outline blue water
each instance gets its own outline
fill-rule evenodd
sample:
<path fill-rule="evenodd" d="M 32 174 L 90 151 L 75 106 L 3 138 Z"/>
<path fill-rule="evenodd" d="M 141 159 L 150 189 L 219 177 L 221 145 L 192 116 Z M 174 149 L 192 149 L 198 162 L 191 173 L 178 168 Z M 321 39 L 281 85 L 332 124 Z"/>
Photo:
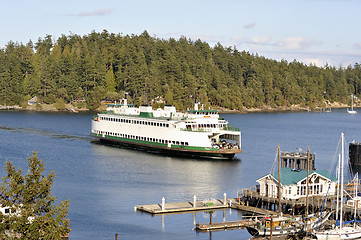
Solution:
<path fill-rule="evenodd" d="M 224 193 L 229 197 L 235 197 L 242 188 L 248 188 L 255 185 L 257 179 L 269 173 L 275 160 L 277 145 L 280 144 L 281 150 L 295 151 L 300 147 L 304 153 L 310 146 L 310 151 L 316 153 L 316 168 L 332 171 L 335 163 L 335 153 L 341 131 L 345 132 L 346 142 L 354 140 L 361 141 L 361 114 L 349 116 L 344 108 L 328 113 L 302 112 L 278 113 L 222 114 L 234 126 L 242 129 L 242 143 L 243 153 L 237 155 L 234 161 L 202 160 L 170 157 L 98 144 L 89 136 L 91 113 L 72 114 L 68 113 L 42 113 L 15 111 L 0 111 L 0 135 L 2 139 L 0 146 L 0 177 L 4 176 L 4 163 L 7 158 L 23 170 L 27 167 L 26 157 L 34 151 L 38 152 L 38 156 L 44 160 L 46 172 L 54 170 L 56 175 L 52 193 L 60 200 L 70 199 L 69 217 L 71 222 L 71 230 L 70 239 L 114 239 L 115 234 L 119 233 L 119 239 L 246 239 L 250 237 L 246 230 L 232 230 L 209 233 L 198 233 L 193 230 L 195 223 L 205 223 L 209 221 L 209 214 L 205 212 L 154 216 L 134 211 L 134 205 L 161 203 L 162 196 L 166 198 L 166 202 L 192 201 L 195 194 L 199 199 L 222 198 Z M 230 209 L 213 212 L 213 221 L 241 219 L 241 213 Z"/>

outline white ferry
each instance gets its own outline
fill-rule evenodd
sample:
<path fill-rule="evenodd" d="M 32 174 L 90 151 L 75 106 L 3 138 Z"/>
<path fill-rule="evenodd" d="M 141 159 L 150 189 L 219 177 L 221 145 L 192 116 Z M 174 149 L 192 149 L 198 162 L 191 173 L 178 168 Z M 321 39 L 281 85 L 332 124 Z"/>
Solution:
<path fill-rule="evenodd" d="M 177 155 L 187 155 L 193 157 L 204 157 L 211 158 L 232 159 L 236 153 L 241 153 L 241 133 L 239 129 L 234 128 L 228 124 L 228 122 L 219 116 L 218 111 L 198 109 L 199 105 L 196 102 L 194 110 L 188 110 L 184 112 L 177 112 L 175 106 L 166 106 L 162 109 L 153 110 L 151 106 L 141 106 L 138 108 L 128 104 L 125 98 L 122 103 L 108 104 L 106 112 L 101 112 L 92 117 L 92 125 L 91 136 L 98 138 L 100 141 L 116 143 L 159 151 Z"/>

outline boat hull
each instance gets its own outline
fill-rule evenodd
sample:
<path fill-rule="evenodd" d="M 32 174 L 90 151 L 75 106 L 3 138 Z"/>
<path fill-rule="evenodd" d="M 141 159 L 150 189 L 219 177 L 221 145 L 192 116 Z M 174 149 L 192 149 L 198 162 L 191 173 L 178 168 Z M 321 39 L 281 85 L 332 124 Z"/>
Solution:
<path fill-rule="evenodd" d="M 274 236 L 283 235 L 294 234 L 299 232 L 303 229 L 294 227 L 288 227 L 290 228 L 279 229 L 275 229 L 272 231 L 272 235 Z M 246 227 L 247 231 L 253 236 L 270 236 L 271 234 L 271 233 L 270 229 L 266 229 L 260 230 L 256 228 L 252 227 Z"/>
<path fill-rule="evenodd" d="M 348 227 L 341 229 L 341 232 L 338 231 L 340 230 L 334 229 L 330 230 L 321 232 L 316 232 L 317 239 L 323 240 L 330 240 L 357 239 L 361 238 L 361 230 L 349 227 Z"/>
<path fill-rule="evenodd" d="M 134 140 L 115 137 L 105 137 L 99 134 L 91 133 L 91 137 L 92 136 L 100 140 L 101 143 L 110 144 L 114 144 L 126 147 L 132 149 L 144 149 L 150 151 L 154 151 L 163 153 L 168 155 L 177 156 L 181 156 L 199 158 L 225 159 L 233 159 L 236 153 L 240 153 L 243 151 L 239 149 L 219 149 L 215 150 L 214 148 L 201 148 L 186 146 L 173 145 L 170 147 L 165 144 L 156 143 L 152 143 L 144 141 Z"/>

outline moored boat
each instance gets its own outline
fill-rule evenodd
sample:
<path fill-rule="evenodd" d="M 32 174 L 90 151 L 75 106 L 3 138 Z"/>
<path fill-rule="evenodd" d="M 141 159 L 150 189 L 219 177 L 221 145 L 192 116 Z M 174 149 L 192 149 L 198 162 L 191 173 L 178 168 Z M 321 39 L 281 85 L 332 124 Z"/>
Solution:
<path fill-rule="evenodd" d="M 303 228 L 303 224 L 300 223 L 291 218 L 283 217 L 271 218 L 273 217 L 265 217 L 262 221 L 258 222 L 256 226 L 252 227 L 246 227 L 247 231 L 253 236 L 271 236 L 287 235 L 294 234 L 300 232 Z"/>
<path fill-rule="evenodd" d="M 240 130 L 229 125 L 227 121 L 220 117 L 218 111 L 214 110 L 210 110 L 198 109 L 199 104 L 196 102 L 194 110 L 188 110 L 184 112 L 177 112 L 175 106 L 166 106 L 162 109 L 153 110 L 151 106 L 144 106 L 136 107 L 127 104 L 126 98 L 121 104 L 108 104 L 107 111 L 99 113 L 92 118 L 92 123 L 91 136 L 95 137 L 103 141 L 164 152 L 168 154 L 183 155 L 198 157 L 216 158 L 225 159 L 232 159 L 237 153 L 241 153 L 241 134 Z"/>

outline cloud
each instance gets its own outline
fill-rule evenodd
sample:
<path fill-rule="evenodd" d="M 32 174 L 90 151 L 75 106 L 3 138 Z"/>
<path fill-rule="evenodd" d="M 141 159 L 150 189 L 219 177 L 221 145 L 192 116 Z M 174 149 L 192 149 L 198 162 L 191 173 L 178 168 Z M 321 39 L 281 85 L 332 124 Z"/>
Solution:
<path fill-rule="evenodd" d="M 105 8 L 101 9 L 97 9 L 93 11 L 87 12 L 83 12 L 76 14 L 67 14 L 67 16 L 76 16 L 81 17 L 98 16 L 106 16 L 110 15 L 113 11 L 113 9 L 108 8 Z"/>
<path fill-rule="evenodd" d="M 357 49 L 361 49 L 361 42 L 359 42 L 355 44 L 355 48 Z"/>
<path fill-rule="evenodd" d="M 309 48 L 311 44 L 312 46 L 312 41 L 306 38 L 298 37 L 288 37 L 290 38 L 283 39 L 279 41 L 277 43 L 280 48 L 287 50 L 299 50 Z"/>
<path fill-rule="evenodd" d="M 252 28 L 253 28 L 257 25 L 254 23 L 251 23 L 244 25 L 243 28 L 249 29 Z"/>
<path fill-rule="evenodd" d="M 298 60 L 306 64 L 311 65 L 309 64 L 314 65 L 318 67 L 322 67 L 325 66 L 326 63 L 325 60 L 322 60 L 318 58 L 302 58 L 298 59 Z"/>
<path fill-rule="evenodd" d="M 266 44 L 266 45 L 270 44 L 270 41 L 271 37 L 269 36 L 259 36 L 257 37 L 252 37 L 251 39 L 251 43 L 254 44 Z"/>

